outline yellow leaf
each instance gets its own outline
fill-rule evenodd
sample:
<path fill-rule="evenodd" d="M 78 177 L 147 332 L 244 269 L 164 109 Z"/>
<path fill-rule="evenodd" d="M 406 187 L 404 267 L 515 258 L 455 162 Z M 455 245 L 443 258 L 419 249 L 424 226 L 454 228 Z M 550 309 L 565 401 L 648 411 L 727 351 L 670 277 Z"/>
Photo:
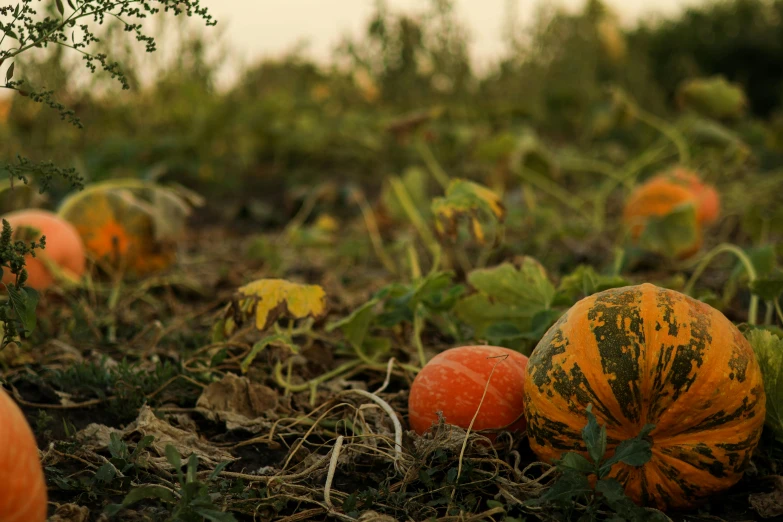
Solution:
<path fill-rule="evenodd" d="M 316 319 L 324 316 L 326 312 L 326 295 L 322 287 L 318 285 L 306 285 L 294 283 L 281 279 L 260 279 L 239 288 L 239 293 L 248 299 L 242 299 L 240 306 L 248 314 L 252 312 L 252 307 L 246 307 L 248 303 L 255 303 L 255 317 L 257 330 L 263 331 L 282 315 L 294 319 L 302 319 L 308 317 Z"/>

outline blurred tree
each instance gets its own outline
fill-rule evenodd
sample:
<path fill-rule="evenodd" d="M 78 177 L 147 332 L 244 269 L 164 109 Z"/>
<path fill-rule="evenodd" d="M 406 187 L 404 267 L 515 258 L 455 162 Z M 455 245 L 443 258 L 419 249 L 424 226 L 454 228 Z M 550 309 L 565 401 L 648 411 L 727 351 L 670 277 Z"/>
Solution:
<path fill-rule="evenodd" d="M 783 68 L 779 67 L 783 60 L 783 0 L 723 0 L 709 5 L 689 9 L 680 17 L 657 24 L 644 24 L 630 34 L 631 45 L 646 50 L 653 75 L 664 89 L 670 100 L 675 96 L 678 86 L 686 79 L 702 76 L 722 75 L 731 81 L 741 84 L 748 95 L 751 111 L 758 116 L 766 116 L 780 107 L 783 90 Z"/>

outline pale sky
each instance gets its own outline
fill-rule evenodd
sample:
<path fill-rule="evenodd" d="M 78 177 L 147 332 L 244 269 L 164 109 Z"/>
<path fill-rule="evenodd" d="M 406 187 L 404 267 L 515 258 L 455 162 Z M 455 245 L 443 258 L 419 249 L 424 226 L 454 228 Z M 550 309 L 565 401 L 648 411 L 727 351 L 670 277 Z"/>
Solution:
<path fill-rule="evenodd" d="M 310 42 L 308 55 L 319 60 L 326 59 L 343 34 L 361 35 L 376 3 L 372 0 L 202 0 L 202 4 L 210 8 L 223 30 L 227 41 L 245 61 L 252 62 L 264 57 L 276 56 L 295 47 L 298 42 L 306 39 Z M 521 24 L 524 25 L 532 20 L 537 5 L 544 0 L 455 0 L 459 17 L 469 28 L 472 37 L 471 54 L 479 65 L 500 55 L 503 51 L 502 34 L 506 7 L 510 1 L 516 3 Z M 609 0 L 625 23 L 631 23 L 642 17 L 675 14 L 686 6 L 702 4 L 704 0 Z M 392 10 L 416 12 L 426 7 L 429 2 L 422 0 L 389 0 L 388 4 Z M 586 0 L 554 0 L 550 5 L 559 5 L 569 9 L 580 9 Z"/>
<path fill-rule="evenodd" d="M 198 18 L 189 21 L 204 30 L 208 40 L 211 34 L 231 52 L 221 61 L 218 88 L 228 88 L 238 76 L 240 70 L 265 58 L 277 57 L 296 48 L 303 42 L 308 42 L 304 55 L 320 62 L 326 62 L 332 55 L 334 48 L 345 35 L 363 37 L 368 22 L 374 11 L 375 0 L 202 0 L 202 5 L 207 6 L 218 21 L 217 28 L 205 28 Z M 471 56 L 477 72 L 483 72 L 506 51 L 503 38 L 506 25 L 507 6 L 514 2 L 519 20 L 517 25 L 523 29 L 533 21 L 537 9 L 544 1 L 549 7 L 558 6 L 570 10 L 580 10 L 587 0 L 454 0 L 456 7 L 457 15 L 469 31 Z M 686 7 L 701 4 L 708 0 L 607 0 L 620 16 L 622 23 L 630 25 L 640 19 L 674 15 Z M 387 4 L 392 11 L 419 13 L 428 8 L 431 0 L 387 0 Z M 176 49 L 162 44 L 156 54 L 164 56 L 164 63 Z M 155 58 L 140 51 L 142 61 Z M 11 96 L 11 92 L 1 91 L 0 98 Z M 155 75 L 154 68 L 141 68 L 148 71 Z M 160 16 L 162 21 L 172 16 Z"/>

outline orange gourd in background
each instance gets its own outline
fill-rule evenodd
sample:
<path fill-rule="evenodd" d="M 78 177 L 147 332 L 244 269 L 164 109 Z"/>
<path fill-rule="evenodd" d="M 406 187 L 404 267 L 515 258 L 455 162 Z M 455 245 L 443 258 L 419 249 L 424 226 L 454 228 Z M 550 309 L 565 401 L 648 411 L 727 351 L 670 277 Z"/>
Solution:
<path fill-rule="evenodd" d="M 34 435 L 21 410 L 6 392 L 0 388 L 0 522 L 44 522 L 47 518 L 47 491 L 42 467 L 38 453 L 38 448 Z"/>
<path fill-rule="evenodd" d="M 191 202 L 197 199 L 193 193 L 185 193 L 149 182 L 133 179 L 113 179 L 89 185 L 83 191 L 72 194 L 61 203 L 57 214 L 74 225 L 85 245 L 88 255 L 102 267 L 137 276 L 145 276 L 167 269 L 175 263 L 180 243 L 185 235 L 187 218 L 191 211 Z"/>
<path fill-rule="evenodd" d="M 520 353 L 506 348 L 490 346 L 464 346 L 446 350 L 433 357 L 417 375 L 412 384 L 409 397 L 409 420 L 412 429 L 422 435 L 433 423 L 438 423 L 438 411 L 442 412 L 445 422 L 467 429 L 477 410 L 489 379 L 489 385 L 486 396 L 473 426 L 473 431 L 507 429 L 511 431 L 521 431 L 525 428 L 523 393 L 527 357 Z"/>
<path fill-rule="evenodd" d="M 8 221 L 14 231 L 15 237 L 20 237 L 23 231 L 19 227 L 29 227 L 41 233 L 30 239 L 38 241 L 42 234 L 46 239 L 45 250 L 35 249 L 35 257 L 28 255 L 25 260 L 28 277 L 26 284 L 35 289 L 41 291 L 50 287 L 55 282 L 55 278 L 43 260 L 44 256 L 62 269 L 68 277 L 77 278 L 82 276 L 85 270 L 86 258 L 84 245 L 81 238 L 73 225 L 51 212 L 38 209 L 24 209 L 7 214 L 1 218 Z M 15 276 L 6 270 L 1 281 L 12 284 L 15 280 Z"/>
<path fill-rule="evenodd" d="M 624 220 L 630 228 L 633 238 L 638 238 L 644 228 L 646 218 L 653 216 L 663 216 L 669 213 L 680 204 L 693 203 L 696 208 L 697 222 L 701 225 L 709 225 L 716 221 L 720 213 L 720 199 L 715 187 L 703 182 L 695 172 L 683 168 L 677 167 L 668 172 L 660 173 L 636 188 L 627 199 L 624 211 Z"/>
<path fill-rule="evenodd" d="M 632 238 L 638 239 L 644 230 L 650 217 L 659 217 L 667 215 L 680 205 L 691 203 L 696 205 L 696 198 L 692 191 L 682 183 L 674 182 L 667 177 L 657 176 L 638 186 L 631 194 L 626 202 L 623 215 L 624 221 L 630 230 Z"/>
<path fill-rule="evenodd" d="M 720 211 L 720 202 L 718 193 L 712 185 L 703 183 L 696 173 L 680 167 L 657 175 L 637 187 L 630 195 L 626 201 L 623 213 L 623 220 L 633 240 L 639 240 L 652 217 L 663 217 L 671 213 L 679 206 L 690 204 L 695 208 L 696 228 L 693 244 L 687 245 L 680 252 L 672 252 L 680 258 L 684 258 L 694 254 L 702 245 L 702 228 L 717 221 Z"/>
<path fill-rule="evenodd" d="M 685 184 L 694 196 L 696 200 L 697 212 L 697 219 L 701 224 L 708 225 L 714 223 L 718 219 L 720 212 L 720 198 L 714 186 L 704 183 L 695 172 L 682 168 L 675 168 L 667 176 L 676 182 Z"/>

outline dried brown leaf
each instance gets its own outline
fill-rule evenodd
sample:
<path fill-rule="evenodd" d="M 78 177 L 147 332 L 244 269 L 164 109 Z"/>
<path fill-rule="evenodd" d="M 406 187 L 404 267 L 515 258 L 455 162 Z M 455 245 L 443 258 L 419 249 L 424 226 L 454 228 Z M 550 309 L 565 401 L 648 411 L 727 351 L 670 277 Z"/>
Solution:
<path fill-rule="evenodd" d="M 197 407 L 205 410 L 206 416 L 212 420 L 219 419 L 225 421 L 228 429 L 244 428 L 248 429 L 265 424 L 263 417 L 276 409 L 278 404 L 278 395 L 276 391 L 264 385 L 252 382 L 247 378 L 228 373 L 221 381 L 212 383 L 204 389 L 197 402 Z"/>
<path fill-rule="evenodd" d="M 90 518 L 90 512 L 88 508 L 83 506 L 79 506 L 75 504 L 68 503 L 59 506 L 56 510 L 53 516 L 48 519 L 48 522 L 88 522 Z"/>
<path fill-rule="evenodd" d="M 749 495 L 748 500 L 754 510 L 763 518 L 770 518 L 783 516 L 783 476 L 775 476 L 773 479 L 775 487 L 772 491 L 765 493 L 756 493 Z"/>
<path fill-rule="evenodd" d="M 138 433 L 143 436 L 152 435 L 154 439 L 150 447 L 153 452 L 158 454 L 158 458 L 153 457 L 149 460 L 157 467 L 161 469 L 170 469 L 171 467 L 165 456 L 165 447 L 171 443 L 185 460 L 192 454 L 196 454 L 202 463 L 213 467 L 222 462 L 236 460 L 227 450 L 213 446 L 208 441 L 204 440 L 196 433 L 187 431 L 173 426 L 166 421 L 158 418 L 149 406 L 145 405 L 140 410 L 138 417 L 126 430 L 124 434 Z"/>

